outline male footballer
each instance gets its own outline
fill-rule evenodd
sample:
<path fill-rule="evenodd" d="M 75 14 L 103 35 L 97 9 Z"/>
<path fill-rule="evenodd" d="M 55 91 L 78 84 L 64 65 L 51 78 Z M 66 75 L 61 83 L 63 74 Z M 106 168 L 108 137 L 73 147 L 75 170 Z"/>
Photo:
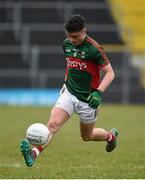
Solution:
<path fill-rule="evenodd" d="M 118 130 L 114 128 L 109 132 L 102 128 L 96 128 L 95 125 L 98 113 L 99 107 L 103 94 L 108 87 L 114 79 L 115 75 L 111 65 L 102 48 L 99 44 L 86 33 L 86 22 L 84 17 L 80 15 L 74 15 L 69 17 L 64 26 L 66 33 L 67 39 L 64 40 L 63 48 L 64 52 L 65 60 L 67 64 L 65 79 L 64 84 L 61 90 L 60 95 L 56 103 L 52 109 L 49 120 L 47 126 L 51 134 L 51 141 L 55 134 L 71 116 L 74 111 L 78 115 L 80 120 L 80 133 L 83 141 L 106 141 L 106 151 L 109 152 L 113 151 L 115 148 L 118 134 Z M 40 146 L 31 148 L 29 143 L 25 138 L 21 142 L 21 151 L 27 166 L 32 166 L 39 155 L 48 145 L 50 142 L 46 145 L 44 147 Z M 103 76 L 100 80 L 100 74 L 101 70 L 103 72 Z"/>

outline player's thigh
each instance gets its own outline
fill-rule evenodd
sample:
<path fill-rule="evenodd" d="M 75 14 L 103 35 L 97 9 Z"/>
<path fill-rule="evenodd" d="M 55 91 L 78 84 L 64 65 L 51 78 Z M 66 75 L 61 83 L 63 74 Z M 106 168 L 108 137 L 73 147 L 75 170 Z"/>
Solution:
<path fill-rule="evenodd" d="M 69 118 L 70 116 L 68 112 L 63 109 L 59 107 L 53 107 L 53 109 L 51 111 L 50 117 L 48 123 L 48 127 L 52 134 L 53 133 L 54 133 L 58 131 Z"/>
<path fill-rule="evenodd" d="M 86 124 L 82 122 L 80 122 L 80 129 L 81 137 L 83 138 L 87 138 L 91 137 L 93 130 L 95 126 L 95 122 L 94 122 L 87 124 Z"/>

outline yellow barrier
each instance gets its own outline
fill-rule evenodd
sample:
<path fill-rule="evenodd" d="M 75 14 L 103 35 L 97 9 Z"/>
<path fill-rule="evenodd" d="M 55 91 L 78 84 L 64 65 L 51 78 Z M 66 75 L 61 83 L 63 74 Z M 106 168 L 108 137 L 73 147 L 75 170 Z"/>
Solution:
<path fill-rule="evenodd" d="M 145 0 L 110 0 L 110 6 L 111 4 L 113 14 L 115 19 L 121 28 L 122 34 L 122 36 L 124 40 L 128 45 L 131 49 L 133 54 L 134 53 L 137 54 L 141 53 L 145 54 Z"/>
<path fill-rule="evenodd" d="M 140 66 L 141 74 L 141 81 L 143 86 L 145 87 L 145 0 L 110 0 L 110 4 L 112 9 L 112 11 L 114 18 L 119 25 L 122 32 L 122 36 L 127 45 L 131 50 L 131 51 L 134 55 L 134 56 L 138 55 L 142 57 L 143 57 L 142 60 L 142 66 Z"/>

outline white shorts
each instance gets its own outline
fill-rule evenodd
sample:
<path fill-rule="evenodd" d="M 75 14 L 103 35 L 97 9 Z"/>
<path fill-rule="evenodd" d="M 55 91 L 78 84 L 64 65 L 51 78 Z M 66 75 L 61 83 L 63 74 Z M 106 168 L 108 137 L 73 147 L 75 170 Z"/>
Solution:
<path fill-rule="evenodd" d="M 88 124 L 96 121 L 97 117 L 97 115 L 98 109 L 94 109 L 89 106 L 88 103 L 83 102 L 79 100 L 73 95 L 68 91 L 66 87 L 63 87 L 60 92 L 60 95 L 55 105 L 55 107 L 59 107 L 63 109 L 71 116 L 73 112 L 77 113 L 79 116 L 81 122 L 85 124 Z"/>

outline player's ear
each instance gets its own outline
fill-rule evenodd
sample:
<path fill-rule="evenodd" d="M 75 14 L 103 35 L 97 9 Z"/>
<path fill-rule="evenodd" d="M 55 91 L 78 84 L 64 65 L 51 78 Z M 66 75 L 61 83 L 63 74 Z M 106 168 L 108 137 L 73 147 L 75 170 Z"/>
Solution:
<path fill-rule="evenodd" d="M 83 30 L 83 31 L 86 35 L 86 26 Z"/>
<path fill-rule="evenodd" d="M 86 33 L 86 28 L 84 28 L 83 30 L 83 34 L 85 37 Z"/>

